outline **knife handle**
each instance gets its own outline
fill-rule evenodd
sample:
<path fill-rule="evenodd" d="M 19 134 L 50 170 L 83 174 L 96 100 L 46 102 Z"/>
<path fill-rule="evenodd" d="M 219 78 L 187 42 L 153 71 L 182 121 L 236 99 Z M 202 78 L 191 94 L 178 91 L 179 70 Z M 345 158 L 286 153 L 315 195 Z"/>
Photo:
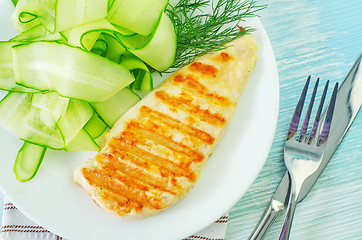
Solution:
<path fill-rule="evenodd" d="M 284 204 L 281 203 L 275 200 L 272 200 L 269 205 L 269 206 L 264 212 L 259 221 L 252 234 L 250 235 L 249 240 L 260 240 L 269 227 L 275 220 L 278 215 L 284 208 Z"/>

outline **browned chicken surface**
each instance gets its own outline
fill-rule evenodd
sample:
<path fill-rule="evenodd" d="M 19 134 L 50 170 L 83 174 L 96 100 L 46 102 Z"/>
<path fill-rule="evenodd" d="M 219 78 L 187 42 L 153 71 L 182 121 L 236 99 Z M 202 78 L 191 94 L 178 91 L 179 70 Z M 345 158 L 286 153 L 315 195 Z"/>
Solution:
<path fill-rule="evenodd" d="M 137 218 L 150 216 L 168 207 L 186 195 L 196 182 L 206 160 L 221 137 L 227 124 L 234 113 L 238 100 L 245 86 L 246 82 L 256 63 L 256 45 L 251 35 L 247 35 L 229 43 L 229 47 L 220 51 L 205 55 L 198 58 L 193 62 L 175 72 L 163 83 L 120 118 L 107 136 L 105 147 L 96 155 L 95 159 L 90 159 L 75 170 L 74 180 L 86 190 L 98 205 L 111 214 Z"/>

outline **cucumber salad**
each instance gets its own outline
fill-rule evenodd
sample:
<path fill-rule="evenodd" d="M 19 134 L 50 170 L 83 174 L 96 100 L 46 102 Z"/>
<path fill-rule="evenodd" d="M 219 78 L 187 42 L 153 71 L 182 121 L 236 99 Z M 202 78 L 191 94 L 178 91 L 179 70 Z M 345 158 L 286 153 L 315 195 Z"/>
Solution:
<path fill-rule="evenodd" d="M 202 0 L 181 0 L 175 5 L 170 5 L 166 0 L 12 0 L 14 7 L 11 19 L 19 34 L 8 41 L 0 42 L 0 90 L 8 92 L 0 102 L 0 124 L 18 138 L 25 142 L 19 151 L 14 164 L 14 174 L 19 181 L 28 181 L 35 176 L 44 157 L 47 149 L 71 151 L 100 151 L 103 137 L 120 117 L 125 112 L 139 101 L 145 92 L 153 90 L 152 72 L 164 72 L 171 67 L 178 67 L 188 61 L 197 54 L 201 54 L 221 46 L 224 42 L 245 34 L 249 29 L 245 28 L 240 32 L 235 23 L 228 33 L 219 30 L 225 24 L 240 20 L 246 16 L 255 16 L 254 12 L 264 8 L 255 6 L 253 1 L 221 0 L 213 8 L 213 15 L 205 16 L 202 21 L 198 18 L 201 8 L 211 2 Z M 205 26 L 209 23 L 209 28 L 202 29 L 208 36 L 221 37 L 224 41 L 217 40 L 215 45 L 210 38 L 203 50 L 198 38 L 207 39 L 201 32 L 192 31 L 193 27 Z M 226 7 L 239 7 L 236 19 L 222 19 L 219 14 L 224 14 L 235 10 Z"/>

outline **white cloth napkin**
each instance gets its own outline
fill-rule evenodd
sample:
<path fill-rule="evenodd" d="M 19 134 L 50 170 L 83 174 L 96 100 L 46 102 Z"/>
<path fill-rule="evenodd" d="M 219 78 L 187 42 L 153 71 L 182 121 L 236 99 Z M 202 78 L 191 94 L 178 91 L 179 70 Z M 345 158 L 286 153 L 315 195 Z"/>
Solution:
<path fill-rule="evenodd" d="M 5 199 L 4 200 L 4 208 L 2 220 L 2 224 L 0 238 L 2 240 L 67 240 L 53 233 L 38 225 L 29 219 L 18 210 L 12 203 Z M 228 219 L 228 214 L 225 214 L 218 220 L 203 230 L 195 234 L 190 236 L 183 240 L 224 240 L 225 236 Z"/>

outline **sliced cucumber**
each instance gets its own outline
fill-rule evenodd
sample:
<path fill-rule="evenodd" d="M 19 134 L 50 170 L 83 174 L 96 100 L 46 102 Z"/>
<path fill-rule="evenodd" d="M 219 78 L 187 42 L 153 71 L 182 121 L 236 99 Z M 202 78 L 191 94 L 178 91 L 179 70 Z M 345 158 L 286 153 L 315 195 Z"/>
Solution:
<path fill-rule="evenodd" d="M 52 40 L 63 41 L 64 39 L 60 33 L 59 32 L 53 33 L 49 32 L 43 25 L 38 25 L 25 31 L 16 36 L 9 41 L 11 41 L 20 42 L 18 41 L 26 42 L 33 41 L 48 40 Z"/>
<path fill-rule="evenodd" d="M 16 6 L 14 13 L 13 11 L 12 19 L 15 26 L 20 32 L 23 32 L 40 24 L 41 24 L 51 33 L 59 32 L 86 23 L 106 17 L 108 1 L 106 0 L 21 0 Z"/>
<path fill-rule="evenodd" d="M 97 113 L 94 113 L 92 117 L 86 124 L 84 127 L 84 130 L 88 132 L 88 133 L 92 138 L 96 138 L 100 136 L 105 130 L 108 127 L 98 115 Z"/>
<path fill-rule="evenodd" d="M 16 6 L 19 0 L 11 0 L 14 6 Z"/>
<path fill-rule="evenodd" d="M 111 128 L 117 120 L 129 109 L 137 103 L 140 99 L 140 97 L 128 88 L 124 88 L 113 96 L 105 101 L 97 103 L 91 103 L 102 120 Z"/>
<path fill-rule="evenodd" d="M 148 68 L 144 62 L 138 58 L 131 54 L 126 54 L 121 57 L 120 64 L 121 64 L 133 73 L 135 80 L 131 85 L 130 87 L 132 90 L 136 90 L 147 91 L 153 90 L 153 83 L 152 76 Z"/>
<path fill-rule="evenodd" d="M 120 58 L 126 51 L 126 50 L 123 45 L 119 43 L 119 42 L 113 34 L 112 35 L 104 33 L 103 34 L 105 39 L 107 43 L 107 50 L 105 56 L 108 59 L 117 63 L 119 62 Z"/>
<path fill-rule="evenodd" d="M 164 10 L 169 0 L 136 0 L 138 1 L 130 0 L 115 0 L 110 8 L 108 13 L 107 18 L 110 22 L 145 36 L 147 36 L 154 32 L 157 26 L 158 21 L 161 14 Z"/>
<path fill-rule="evenodd" d="M 107 51 L 108 45 L 106 40 L 103 35 L 100 35 L 96 41 L 91 49 L 91 53 L 92 52 L 103 57 L 105 57 Z"/>
<path fill-rule="evenodd" d="M 38 38 L 42 37 L 48 32 L 42 24 L 39 24 L 19 34 L 10 40 L 11 41 L 31 41 Z"/>
<path fill-rule="evenodd" d="M 92 116 L 94 111 L 92 107 L 87 102 L 71 99 L 67 110 L 56 123 L 51 126 L 50 127 L 48 121 L 59 114 L 58 110 L 53 111 L 48 111 L 43 108 L 36 107 L 32 105 L 32 99 L 33 95 L 28 93 L 19 93 L 11 92 L 0 103 L 0 122 L 10 131 L 19 138 L 32 143 L 55 149 L 62 149 L 71 142 Z"/>
<path fill-rule="evenodd" d="M 14 166 L 15 175 L 19 181 L 27 181 L 34 177 L 42 161 L 47 148 L 70 151 L 98 151 L 103 144 L 105 136 L 110 129 L 123 114 L 141 99 L 135 92 L 143 93 L 153 89 L 153 83 L 149 68 L 161 71 L 166 70 L 173 63 L 176 47 L 176 36 L 174 26 L 164 11 L 169 0 L 18 0 L 12 0 L 15 6 L 11 21 L 21 33 L 6 43 L 0 42 L 0 89 L 11 91 L 0 102 L 0 122 L 17 137 L 24 141 L 24 145 L 19 151 Z"/>
<path fill-rule="evenodd" d="M 6 129 L 7 129 L 19 138 L 25 141 L 55 149 L 64 149 L 64 143 L 63 138 L 57 126 L 52 127 L 48 127 L 41 119 L 40 109 L 36 107 L 32 106 L 32 94 L 28 93 L 24 93 L 10 92 L 4 97 L 0 103 L 0 121 Z"/>
<path fill-rule="evenodd" d="M 105 136 L 109 131 L 110 129 L 111 128 L 107 127 L 100 136 L 94 139 L 94 140 L 98 145 L 101 148 L 105 147 L 104 146 L 104 142 L 105 144 L 104 140 Z"/>
<path fill-rule="evenodd" d="M 153 34 L 153 35 L 144 39 L 140 36 L 127 37 L 120 35 L 118 35 L 119 38 L 126 47 L 127 45 L 127 49 L 146 63 L 155 69 L 159 71 L 163 71 L 169 68 L 173 62 L 176 50 L 176 36 L 173 24 L 167 14 L 163 13 L 156 31 Z"/>
<path fill-rule="evenodd" d="M 69 103 L 70 99 L 62 97 L 58 94 L 54 92 L 50 92 L 52 93 L 37 93 L 33 95 L 32 102 L 33 107 L 37 107 L 42 110 L 41 118 L 42 120 L 47 126 L 52 127 L 58 122 L 62 115 L 64 115 L 68 108 Z"/>
<path fill-rule="evenodd" d="M 108 47 L 117 49 L 122 55 L 124 47 L 153 68 L 159 71 L 163 71 L 170 67 L 173 62 L 176 50 L 176 36 L 173 24 L 165 12 L 164 14 L 163 12 L 158 22 L 157 29 L 151 34 L 147 36 L 140 35 L 126 29 L 125 28 L 110 24 L 107 20 L 103 19 L 99 20 L 74 28 L 69 36 L 68 43 L 75 46 L 81 46 L 86 49 L 90 50 L 97 38 L 100 32 L 106 35 L 110 38 L 108 43 L 113 43 L 112 45 L 108 44 Z M 119 60 L 118 54 L 116 57 L 108 57 L 111 51 L 107 52 L 106 58 Z"/>
<path fill-rule="evenodd" d="M 76 136 L 93 115 L 94 111 L 93 109 L 87 102 L 71 99 L 68 108 L 66 112 L 60 119 L 57 124 L 58 127 L 64 139 L 64 145 L 67 146 Z"/>
<path fill-rule="evenodd" d="M 6 90 L 10 90 L 16 87 L 15 81 L 14 78 L 13 65 L 12 46 L 16 44 L 12 42 L 0 42 L 0 89 Z"/>
<path fill-rule="evenodd" d="M 87 132 L 83 128 L 75 137 L 65 148 L 66 151 L 98 151 L 100 150 L 99 146 Z"/>
<path fill-rule="evenodd" d="M 118 28 L 109 23 L 106 19 L 99 19 L 99 20 L 78 26 L 69 31 L 68 44 L 81 47 L 85 49 L 90 50 L 94 44 L 101 33 L 110 37 L 107 41 L 108 42 L 112 41 L 117 47 L 114 46 L 113 48 L 118 49 L 123 49 L 122 53 L 124 53 L 125 49 L 114 34 L 120 34 L 126 36 L 134 35 L 134 33 L 122 28 Z"/>
<path fill-rule="evenodd" d="M 106 17 L 107 11 L 108 0 L 57 0 L 56 5 L 56 11 L 55 9 L 56 15 L 55 19 L 56 25 L 56 31 L 62 31 L 68 29 L 90 22 Z"/>
<path fill-rule="evenodd" d="M 19 151 L 16 158 L 13 170 L 17 179 L 22 182 L 23 182 L 27 181 L 31 179 L 35 176 L 44 157 L 47 148 L 42 146 L 36 145 L 33 144 L 25 141 L 22 147 Z"/>
<path fill-rule="evenodd" d="M 108 24 L 107 20 L 103 19 L 102 19 L 95 21 L 75 27 L 69 31 L 68 43 L 73 46 L 78 46 L 83 48 L 87 50 L 91 50 L 97 39 L 101 33 L 101 31 L 93 31 L 94 29 L 98 29 L 105 24 Z"/>
<path fill-rule="evenodd" d="M 134 79 L 128 70 L 122 66 L 98 55 L 81 50 L 80 48 L 72 47 L 68 45 L 55 42 L 36 42 L 23 45 L 18 45 L 13 47 L 14 55 L 14 67 L 15 79 L 18 84 L 33 88 L 40 90 L 54 91 L 58 92 L 62 96 L 94 102 L 100 102 L 105 100 L 110 97 L 123 88 L 131 83 Z"/>
<path fill-rule="evenodd" d="M 26 92 L 34 92 L 37 90 L 27 88 L 20 86 L 15 83 L 13 65 L 13 58 L 12 47 L 17 43 L 13 42 L 0 42 L 0 89 L 9 91 Z"/>
<path fill-rule="evenodd" d="M 55 32 L 55 20 L 54 22 L 56 0 L 22 0 L 18 2 L 12 15 L 12 20 L 15 27 L 21 32 L 23 32 L 41 24 L 49 31 L 53 33 Z"/>

